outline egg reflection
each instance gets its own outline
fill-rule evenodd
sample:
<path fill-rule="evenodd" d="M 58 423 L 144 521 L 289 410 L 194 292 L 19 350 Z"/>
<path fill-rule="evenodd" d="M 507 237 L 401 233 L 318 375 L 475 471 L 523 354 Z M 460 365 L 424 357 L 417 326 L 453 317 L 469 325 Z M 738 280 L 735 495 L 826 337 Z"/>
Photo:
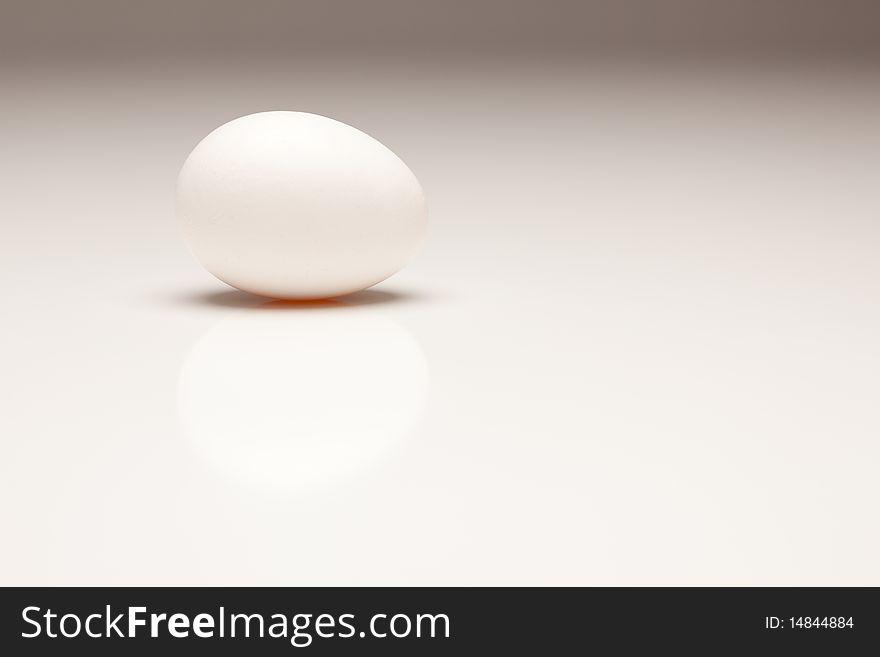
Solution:
<path fill-rule="evenodd" d="M 310 488 L 331 485 L 371 463 L 412 431 L 426 403 L 428 376 L 425 359 L 417 342 L 404 328 L 382 314 L 360 308 L 335 308 L 323 309 L 277 310 L 255 309 L 233 315 L 214 326 L 197 341 L 182 366 L 179 383 L 179 410 L 183 431 L 199 454 L 223 475 L 250 486 L 272 489 Z"/>

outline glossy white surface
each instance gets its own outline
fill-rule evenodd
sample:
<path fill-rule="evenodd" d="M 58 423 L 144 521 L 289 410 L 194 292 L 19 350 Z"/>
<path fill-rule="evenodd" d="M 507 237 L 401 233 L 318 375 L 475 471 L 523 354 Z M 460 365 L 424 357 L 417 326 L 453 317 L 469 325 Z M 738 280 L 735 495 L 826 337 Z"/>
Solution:
<path fill-rule="evenodd" d="M 410 261 L 424 237 L 426 222 L 425 198 L 420 185 L 406 165 L 384 145 L 358 129 L 324 116 L 294 111 L 265 111 L 237 118 L 213 130 L 191 151 L 178 176 L 176 209 L 191 249 L 205 268 L 226 283 L 247 292 L 280 299 L 317 299 L 349 294 L 371 286 L 391 276 Z"/>
<path fill-rule="evenodd" d="M 0 265 L 5 283 L 0 340 L 0 518 L 1 584 L 880 584 L 878 372 L 880 368 L 879 78 L 871 70 L 600 67 L 503 62 L 496 67 L 371 64 L 299 68 L 148 69 L 92 74 L 59 70 L 4 76 Z M 407 160 L 431 198 L 432 226 L 424 253 L 395 278 L 346 300 L 300 305 L 267 302 L 224 287 L 201 268 L 185 249 L 174 218 L 172 189 L 181 160 L 209 126 L 266 107 L 300 107 L 363 126 Z"/>
<path fill-rule="evenodd" d="M 199 455 L 216 470 L 231 479 L 268 492 L 330 487 L 376 460 L 411 433 L 425 408 L 428 376 L 425 359 L 414 337 L 389 317 L 373 312 L 347 313 L 344 319 L 332 312 L 287 313 L 284 306 L 267 306 L 259 310 L 245 309 L 219 322 L 195 343 L 181 369 L 178 390 L 178 409 L 182 431 Z"/>

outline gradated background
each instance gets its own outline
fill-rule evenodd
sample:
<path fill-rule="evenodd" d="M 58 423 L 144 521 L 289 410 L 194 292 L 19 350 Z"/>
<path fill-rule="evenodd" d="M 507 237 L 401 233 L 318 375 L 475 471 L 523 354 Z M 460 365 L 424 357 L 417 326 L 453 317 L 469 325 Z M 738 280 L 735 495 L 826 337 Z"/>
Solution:
<path fill-rule="evenodd" d="M 0 345 L 0 584 L 503 584 L 716 584 L 721 585 L 880 584 L 878 372 L 880 368 L 880 10 L 870 1 L 402 2 L 172 2 L 0 2 L 0 272 L 4 281 Z M 236 116 L 271 108 L 322 113 L 359 127 L 387 144 L 411 166 L 427 190 L 432 224 L 425 250 L 410 267 L 369 292 L 316 305 L 273 303 L 233 291 L 203 271 L 187 252 L 173 217 L 173 188 L 179 165 L 202 135 Z"/>

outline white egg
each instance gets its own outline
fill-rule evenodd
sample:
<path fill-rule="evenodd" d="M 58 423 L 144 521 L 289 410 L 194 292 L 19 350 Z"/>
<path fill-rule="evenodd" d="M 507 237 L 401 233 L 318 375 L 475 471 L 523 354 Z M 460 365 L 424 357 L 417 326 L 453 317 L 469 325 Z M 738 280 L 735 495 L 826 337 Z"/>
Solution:
<path fill-rule="evenodd" d="M 365 133 L 333 119 L 309 113 L 276 111 L 247 115 L 220 126 L 201 141 L 186 160 L 178 177 L 176 205 L 190 248 L 204 267 L 222 281 L 242 290 L 264 296 L 285 299 L 310 299 L 340 296 L 372 286 L 397 272 L 411 259 L 423 239 L 426 228 L 426 206 L 421 186 L 412 172 L 392 151 Z"/>

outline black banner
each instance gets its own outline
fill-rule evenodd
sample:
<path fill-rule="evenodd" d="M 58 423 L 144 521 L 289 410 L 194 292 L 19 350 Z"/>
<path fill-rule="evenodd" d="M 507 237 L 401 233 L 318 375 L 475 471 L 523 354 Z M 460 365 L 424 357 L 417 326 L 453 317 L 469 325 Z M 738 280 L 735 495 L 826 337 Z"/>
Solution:
<path fill-rule="evenodd" d="M 650 652 L 681 654 L 712 654 L 721 649 L 781 653 L 863 654 L 864 650 L 877 650 L 879 605 L 875 589 L 679 588 L 674 589 L 476 588 L 301 588 L 4 588 L 0 594 L 0 655 L 80 654 L 99 655 L 142 654 L 184 655 L 201 654 L 419 654 L 570 654 L 598 649 L 626 654 L 654 646 Z"/>

